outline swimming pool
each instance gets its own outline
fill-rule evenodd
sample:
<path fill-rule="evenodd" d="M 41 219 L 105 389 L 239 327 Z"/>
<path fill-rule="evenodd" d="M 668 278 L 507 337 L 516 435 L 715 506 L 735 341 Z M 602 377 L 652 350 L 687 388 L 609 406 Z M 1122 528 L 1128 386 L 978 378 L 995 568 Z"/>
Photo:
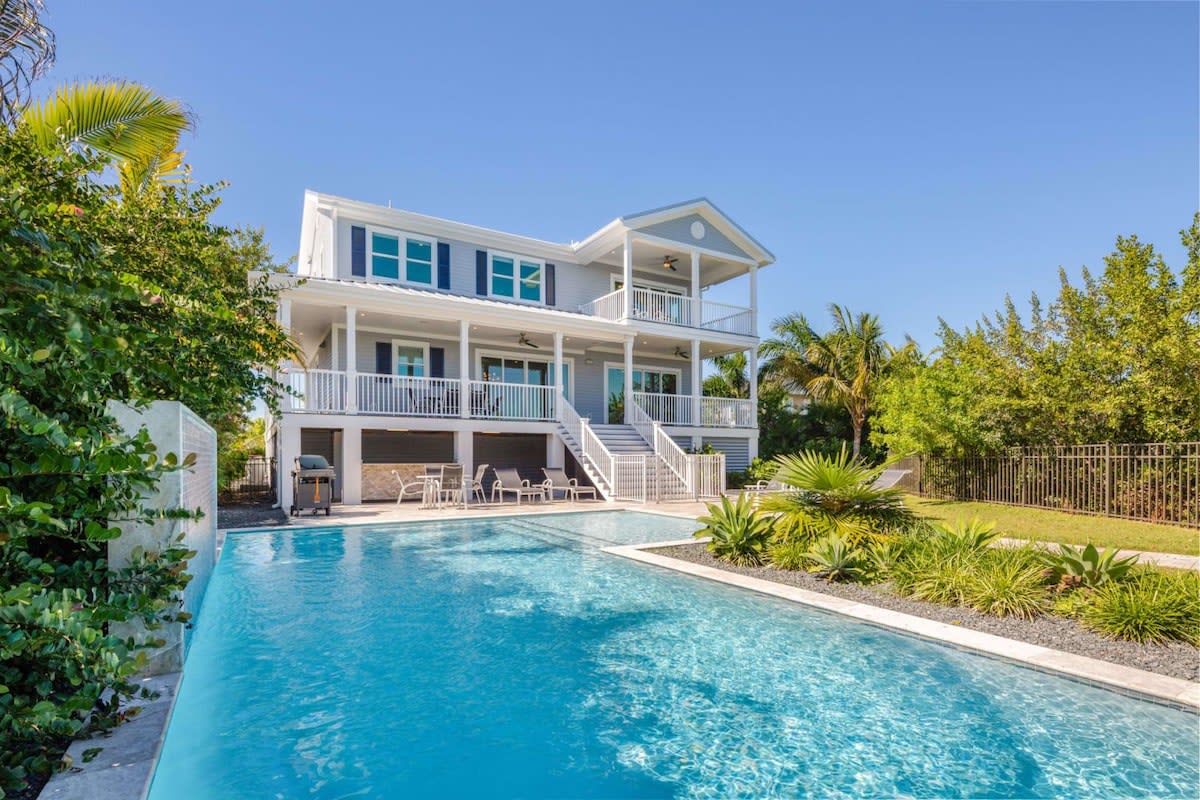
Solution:
<path fill-rule="evenodd" d="M 1078 797 L 1194 797 L 1200 777 L 1197 715 L 876 628 L 779 600 L 600 553 L 601 547 L 687 537 L 696 526 L 689 521 L 633 512 L 593 512 L 342 529 L 299 529 L 229 535 L 205 599 L 151 793 L 152 800 L 230 798 L 901 796 Z"/>

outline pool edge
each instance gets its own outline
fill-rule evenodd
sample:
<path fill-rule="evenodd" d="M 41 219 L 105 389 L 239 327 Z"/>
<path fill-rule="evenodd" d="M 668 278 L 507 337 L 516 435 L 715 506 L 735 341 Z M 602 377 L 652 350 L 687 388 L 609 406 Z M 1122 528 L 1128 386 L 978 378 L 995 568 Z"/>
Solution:
<path fill-rule="evenodd" d="M 601 548 L 603 552 L 715 582 L 734 586 L 848 617 L 861 622 L 1002 659 L 1041 671 L 1061 675 L 1110 690 L 1200 713 L 1200 684 L 1139 669 L 957 626 L 864 603 L 652 553 L 646 550 L 692 543 L 696 540 L 687 539 Z"/>

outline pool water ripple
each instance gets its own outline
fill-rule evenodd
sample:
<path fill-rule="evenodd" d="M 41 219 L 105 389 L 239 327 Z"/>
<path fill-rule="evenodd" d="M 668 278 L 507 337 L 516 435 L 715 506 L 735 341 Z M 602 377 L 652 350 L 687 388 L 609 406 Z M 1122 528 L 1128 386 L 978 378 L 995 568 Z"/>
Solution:
<path fill-rule="evenodd" d="M 207 593 L 152 792 L 152 800 L 239 797 L 1127 797 L 1195 797 L 1200 779 L 1200 735 L 1196 715 L 846 620 L 779 600 L 648 567 L 600 552 L 603 546 L 680 538 L 694 530 L 693 523 L 627 511 L 325 531 L 284 531 L 230 536 Z"/>

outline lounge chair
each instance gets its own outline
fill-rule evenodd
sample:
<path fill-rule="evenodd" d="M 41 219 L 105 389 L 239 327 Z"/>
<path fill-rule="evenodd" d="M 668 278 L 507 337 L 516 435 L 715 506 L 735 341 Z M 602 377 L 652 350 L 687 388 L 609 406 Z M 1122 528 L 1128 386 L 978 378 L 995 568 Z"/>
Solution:
<path fill-rule="evenodd" d="M 484 488 L 483 481 L 486 472 L 490 465 L 485 463 L 477 465 L 475 473 L 470 483 L 470 488 L 472 495 L 472 501 L 478 500 L 482 503 L 487 503 L 487 496 Z"/>
<path fill-rule="evenodd" d="M 528 480 L 522 480 L 515 468 L 495 468 L 496 480 L 492 485 L 491 497 L 492 502 L 496 502 L 498 494 L 502 501 L 505 493 L 516 494 L 517 506 L 523 497 L 534 498 L 545 500 L 546 496 L 544 489 L 541 485 L 533 487 Z"/>
<path fill-rule="evenodd" d="M 593 500 L 597 497 L 595 488 L 588 486 L 580 486 L 577 479 L 569 478 L 562 468 L 543 468 L 542 470 L 547 479 L 542 485 L 548 499 L 554 500 L 554 492 L 562 491 L 564 500 L 578 500 L 581 494 L 589 495 Z"/>
<path fill-rule="evenodd" d="M 872 485 L 872 489 L 878 490 L 889 489 L 897 485 L 902 478 L 911 472 L 911 470 L 892 469 L 888 469 L 883 471 Z"/>
<path fill-rule="evenodd" d="M 466 506 L 466 497 L 464 481 L 464 469 L 462 464 L 449 464 L 442 467 L 437 489 L 437 506 L 441 507 L 447 504 Z"/>

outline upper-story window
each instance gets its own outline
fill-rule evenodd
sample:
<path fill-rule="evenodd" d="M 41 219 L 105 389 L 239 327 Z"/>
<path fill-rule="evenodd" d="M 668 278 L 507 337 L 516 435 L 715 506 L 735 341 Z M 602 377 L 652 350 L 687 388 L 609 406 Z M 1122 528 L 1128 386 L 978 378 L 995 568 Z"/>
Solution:
<path fill-rule="evenodd" d="M 389 233 L 376 230 L 369 230 L 369 262 L 371 266 L 371 273 L 374 277 L 429 285 L 433 284 L 433 255 L 435 248 L 434 240 L 411 234 Z"/>
<path fill-rule="evenodd" d="M 538 303 L 543 302 L 543 283 L 544 261 L 500 253 L 488 253 L 490 295 Z"/>

